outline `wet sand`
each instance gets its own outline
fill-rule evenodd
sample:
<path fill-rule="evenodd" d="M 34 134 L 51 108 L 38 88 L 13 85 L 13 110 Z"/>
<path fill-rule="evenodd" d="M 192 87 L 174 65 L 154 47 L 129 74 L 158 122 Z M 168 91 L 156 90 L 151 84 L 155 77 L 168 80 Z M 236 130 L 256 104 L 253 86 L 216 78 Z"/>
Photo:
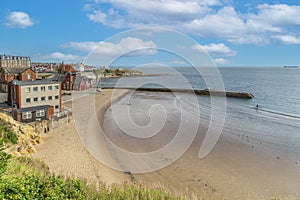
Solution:
<path fill-rule="evenodd" d="M 96 112 L 95 116 L 91 115 L 91 110 L 87 110 L 81 113 L 77 113 L 77 120 L 82 120 L 82 125 L 77 125 L 77 129 L 83 134 L 77 134 L 74 122 L 62 126 L 46 134 L 44 142 L 37 146 L 37 153 L 32 156 L 42 159 L 49 166 L 51 171 L 64 175 L 70 176 L 81 177 L 93 182 L 98 181 L 103 181 L 108 184 L 134 180 L 151 186 L 156 185 L 161 185 L 178 194 L 184 193 L 207 199 L 270 199 L 274 197 L 280 197 L 283 199 L 300 199 L 300 163 L 295 162 L 296 158 L 281 152 L 274 152 L 259 146 L 251 144 L 251 140 L 246 142 L 240 138 L 234 137 L 224 132 L 217 144 L 211 153 L 204 159 L 198 159 L 198 153 L 205 133 L 207 128 L 207 124 L 200 124 L 198 133 L 190 148 L 177 160 L 170 165 L 160 170 L 148 173 L 127 175 L 128 174 L 109 168 L 97 160 L 102 157 L 104 151 L 105 158 L 109 158 L 113 161 L 120 164 L 122 169 L 122 162 L 126 161 L 126 158 L 118 158 L 107 145 L 103 138 L 99 134 L 91 135 L 92 130 L 83 124 L 94 123 L 102 124 L 104 115 L 111 102 L 112 90 L 104 90 L 101 94 L 91 95 L 81 98 L 82 101 L 76 107 L 81 107 L 90 103 L 94 105 Z M 120 146 L 134 149 L 135 152 L 145 152 L 153 150 L 152 145 L 133 145 L 138 141 L 127 136 L 121 137 L 114 129 L 105 129 L 106 134 L 110 136 Z M 155 148 L 158 148 L 166 143 L 163 139 L 168 140 L 172 137 L 172 133 L 175 126 L 169 126 L 163 131 L 171 134 L 153 140 L 159 142 Z M 120 91 L 115 100 L 119 99 L 127 91 Z M 80 138 L 84 141 L 85 145 L 89 145 L 89 153 L 82 143 Z M 71 106 L 70 102 L 64 106 Z M 123 170 L 126 171 L 126 165 Z"/>
<path fill-rule="evenodd" d="M 207 129 L 207 123 L 200 123 L 199 129 L 196 137 L 189 149 L 177 160 L 170 165 L 154 172 L 133 174 L 136 180 L 143 182 L 150 185 L 162 185 L 176 193 L 182 193 L 191 194 L 200 198 L 202 197 L 210 199 L 271 199 L 277 197 L 284 199 L 300 199 L 300 165 L 297 161 L 297 155 L 272 150 L 251 142 L 251 136 L 245 136 L 242 132 L 240 137 L 236 137 L 224 131 L 216 146 L 210 154 L 203 159 L 198 159 L 198 153 Z M 130 151 L 139 152 L 150 152 L 163 146 L 174 137 L 179 123 L 178 118 L 168 119 L 162 132 L 146 141 L 131 137 L 125 134 L 115 125 L 106 126 L 106 122 L 111 124 L 111 115 L 107 114 L 105 118 L 104 130 L 108 134 L 113 142 L 122 148 Z M 138 98 L 136 102 L 133 102 L 136 111 L 140 106 L 147 113 L 149 108 L 144 105 L 143 100 Z M 138 114 L 132 113 L 137 116 L 137 121 L 141 124 L 145 124 L 149 123 L 147 115 L 143 116 Z M 157 99 L 156 95 L 152 99 L 154 104 Z M 151 99 L 149 95 L 144 101 Z M 166 99 L 166 104 L 168 103 L 168 99 Z M 119 104 L 125 104 L 125 101 Z"/>

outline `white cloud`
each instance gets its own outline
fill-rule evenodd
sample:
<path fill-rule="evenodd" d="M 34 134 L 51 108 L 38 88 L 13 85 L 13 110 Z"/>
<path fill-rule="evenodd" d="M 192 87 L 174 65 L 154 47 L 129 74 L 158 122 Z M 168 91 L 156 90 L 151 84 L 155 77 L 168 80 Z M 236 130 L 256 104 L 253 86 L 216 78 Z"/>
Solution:
<path fill-rule="evenodd" d="M 230 61 L 223 58 L 217 58 L 215 59 L 214 60 L 215 64 L 226 64 L 230 63 Z"/>
<path fill-rule="evenodd" d="M 276 39 L 285 44 L 300 44 L 300 37 L 296 37 L 291 35 L 277 35 L 272 37 L 275 39 Z"/>
<path fill-rule="evenodd" d="M 230 0 L 202 0 L 204 1 L 188 0 L 184 1 L 178 0 L 154 0 L 150 1 L 146 0 L 94 0 L 95 3 L 87 15 L 91 21 L 115 28 L 132 28 L 148 26 L 159 26 L 179 30 L 191 34 L 206 38 L 222 39 L 232 43 L 243 44 L 247 44 L 266 45 L 273 41 L 272 37 L 279 35 L 297 35 L 300 31 L 300 6 L 289 5 L 285 4 L 276 4 L 272 5 L 266 4 L 261 4 L 245 13 L 237 12 Z M 110 9 L 106 10 L 101 8 L 104 3 L 110 5 Z"/>
<path fill-rule="evenodd" d="M 78 62 L 83 60 L 84 58 L 84 57 L 76 55 L 70 54 L 66 54 L 59 52 L 52 52 L 54 53 L 46 54 L 36 54 L 32 56 L 33 61 L 34 60 L 43 61 L 60 62 L 62 61 L 69 62 Z"/>
<path fill-rule="evenodd" d="M 193 46 L 192 48 L 197 50 L 201 52 L 205 52 L 205 51 L 210 54 L 214 55 L 231 56 L 235 56 L 236 54 L 236 52 L 232 50 L 224 44 L 222 43 L 216 44 L 214 43 L 210 43 L 212 44 L 202 45 L 198 44 Z"/>
<path fill-rule="evenodd" d="M 61 45 L 61 48 L 68 49 L 70 48 L 78 51 L 89 52 L 96 48 L 96 47 L 100 45 L 101 42 L 86 41 L 84 42 L 71 42 Z"/>
<path fill-rule="evenodd" d="M 266 4 L 262 4 L 257 7 L 258 11 L 257 15 L 250 16 L 254 19 L 256 19 L 260 22 L 266 22 L 271 25 L 277 27 L 283 27 L 291 25 L 300 25 L 300 18 L 299 14 L 300 10 L 300 6 L 296 6 L 283 4 L 276 4 L 272 5 Z"/>
<path fill-rule="evenodd" d="M 245 24 L 242 19 L 239 18 L 234 8 L 232 7 L 224 7 L 214 14 L 209 14 L 202 18 L 196 18 L 192 21 L 191 22 L 184 25 L 190 32 L 197 32 L 197 35 L 205 37 L 209 36 L 220 37 L 233 37 L 240 34 L 240 33 L 244 33 L 246 29 Z"/>
<path fill-rule="evenodd" d="M 94 11 L 93 12 L 93 13 L 87 15 L 88 18 L 95 23 L 98 23 L 96 22 L 106 25 L 107 23 L 106 24 L 107 15 L 104 13 L 99 9 L 100 10 Z"/>
<path fill-rule="evenodd" d="M 5 25 L 8 27 L 15 28 L 25 28 L 30 27 L 34 25 L 34 21 L 27 13 L 23 12 L 10 12 L 6 17 L 6 21 Z"/>
<path fill-rule="evenodd" d="M 119 43 L 105 42 L 104 41 L 98 42 L 94 42 L 90 41 L 86 42 L 72 42 L 64 44 L 60 47 L 64 48 L 68 48 L 73 49 L 78 51 L 89 52 L 93 50 L 97 54 L 103 56 L 116 56 L 126 54 L 131 56 L 134 55 L 149 55 L 154 54 L 156 53 L 157 45 L 152 41 L 143 41 L 142 39 L 131 37 L 127 37 L 122 39 Z"/>

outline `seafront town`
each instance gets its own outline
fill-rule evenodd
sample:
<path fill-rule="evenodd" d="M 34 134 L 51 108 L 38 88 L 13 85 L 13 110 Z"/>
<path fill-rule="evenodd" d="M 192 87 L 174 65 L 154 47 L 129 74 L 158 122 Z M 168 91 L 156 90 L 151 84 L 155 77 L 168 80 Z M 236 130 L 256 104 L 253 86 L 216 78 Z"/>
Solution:
<path fill-rule="evenodd" d="M 24 56 L 8 55 L 4 54 L 0 56 L 0 109 L 1 107 L 0 119 L 12 124 L 14 128 L 23 138 L 18 145 L 11 146 L 10 150 L 13 154 L 18 155 L 36 152 L 33 145 L 41 143 L 41 133 L 46 133 L 64 124 L 69 123 L 72 119 L 72 106 L 69 104 L 74 100 L 90 94 L 99 91 L 94 87 L 101 78 L 143 75 L 140 72 L 120 69 L 115 70 L 104 67 L 97 68 L 92 66 L 88 66 L 81 63 L 70 63 L 66 64 L 62 61 L 61 63 L 50 63 L 32 62 L 30 57 Z"/>

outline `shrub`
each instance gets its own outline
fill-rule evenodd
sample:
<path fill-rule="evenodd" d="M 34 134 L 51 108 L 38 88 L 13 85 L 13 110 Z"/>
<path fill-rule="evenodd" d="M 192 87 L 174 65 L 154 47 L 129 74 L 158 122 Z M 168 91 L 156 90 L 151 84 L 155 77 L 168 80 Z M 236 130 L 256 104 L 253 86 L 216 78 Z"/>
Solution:
<path fill-rule="evenodd" d="M 12 131 L 11 130 L 8 126 L 5 125 L 3 121 L 1 121 L 0 126 L 0 137 L 3 141 L 5 143 L 9 143 L 16 144 L 18 140 L 18 136 Z"/>
<path fill-rule="evenodd" d="M 3 141 L 1 139 L 0 142 L 0 178 L 5 171 L 7 166 L 8 161 L 11 157 L 12 156 L 8 154 L 3 151 L 4 149 L 3 145 Z"/>

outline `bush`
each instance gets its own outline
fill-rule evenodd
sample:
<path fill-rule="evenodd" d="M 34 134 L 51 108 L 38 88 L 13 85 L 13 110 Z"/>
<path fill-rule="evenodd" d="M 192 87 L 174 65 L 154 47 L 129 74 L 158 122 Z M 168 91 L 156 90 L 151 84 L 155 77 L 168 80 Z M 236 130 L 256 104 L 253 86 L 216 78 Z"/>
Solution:
<path fill-rule="evenodd" d="M 3 146 L 3 142 L 4 141 L 0 140 L 0 178 L 5 171 L 7 166 L 8 161 L 11 157 L 12 156 L 8 154 L 3 151 L 4 150 Z"/>
<path fill-rule="evenodd" d="M 0 137 L 3 141 L 5 143 L 9 143 L 16 144 L 18 141 L 18 136 L 12 131 L 11 130 L 7 125 L 4 125 L 3 121 L 1 121 L 0 126 Z"/>

